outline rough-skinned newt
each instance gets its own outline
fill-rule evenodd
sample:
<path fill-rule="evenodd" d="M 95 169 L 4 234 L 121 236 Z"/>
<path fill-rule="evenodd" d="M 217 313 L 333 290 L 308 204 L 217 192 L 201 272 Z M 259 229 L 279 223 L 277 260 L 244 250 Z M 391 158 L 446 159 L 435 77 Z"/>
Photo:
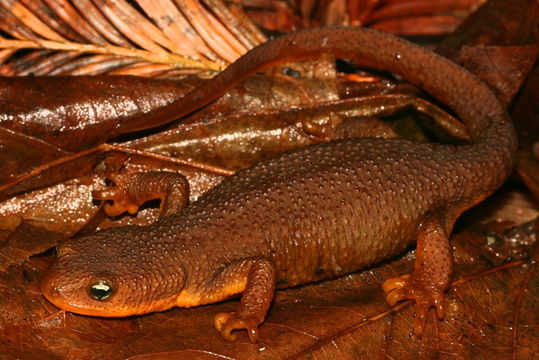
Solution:
<path fill-rule="evenodd" d="M 246 329 L 252 342 L 257 340 L 259 326 L 263 321 L 277 287 L 287 287 L 349 273 L 401 252 L 417 240 L 415 269 L 412 274 L 388 280 L 383 285 L 388 303 L 392 305 L 401 300 L 412 299 L 416 302 L 415 332 L 421 336 L 428 309 L 435 306 L 439 319 L 444 317 L 444 293 L 451 281 L 453 262 L 448 239 L 458 215 L 486 197 L 502 184 L 513 167 L 517 143 L 513 127 L 505 111 L 488 87 L 464 69 L 444 58 L 392 35 L 362 28 L 329 28 L 292 33 L 266 43 L 252 50 L 211 81 L 196 89 L 162 113 L 177 116 L 207 104 L 251 73 L 277 63 L 329 53 L 339 57 L 363 59 L 402 76 L 425 90 L 453 109 L 468 126 L 473 143 L 462 145 L 416 143 L 400 139 L 359 138 L 340 140 L 308 146 L 259 163 L 228 178 L 179 213 L 164 218 L 147 227 L 118 227 L 66 242 L 58 248 L 58 258 L 42 281 L 42 293 L 54 304 L 65 310 L 94 316 L 119 317 L 165 310 L 175 306 L 190 307 L 221 301 L 242 292 L 240 304 L 235 313 L 216 315 L 215 326 L 226 340 L 235 340 L 234 329 Z"/>

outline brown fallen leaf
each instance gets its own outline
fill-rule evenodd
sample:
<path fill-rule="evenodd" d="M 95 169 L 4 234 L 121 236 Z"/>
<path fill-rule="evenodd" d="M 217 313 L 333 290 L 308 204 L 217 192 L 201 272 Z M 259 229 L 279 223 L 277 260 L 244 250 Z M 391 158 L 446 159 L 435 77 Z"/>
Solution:
<path fill-rule="evenodd" d="M 247 14 L 262 28 L 285 32 L 307 27 L 339 25 L 368 26 L 402 35 L 426 35 L 450 33 L 464 18 L 484 0 L 439 0 L 435 1 L 417 0 L 357 0 L 343 1 L 325 0 L 319 1 L 307 0 L 296 2 L 277 2 L 269 0 L 243 0 L 242 3 L 246 9 Z"/>
<path fill-rule="evenodd" d="M 465 20 L 452 35 L 448 37 L 437 46 L 437 52 L 460 64 L 479 77 L 492 88 L 501 102 L 508 106 L 530 72 L 539 55 L 539 34 L 537 30 L 539 23 L 539 2 L 532 0 L 492 0 L 485 3 Z"/>
<path fill-rule="evenodd" d="M 466 46 L 461 49 L 460 58 L 461 64 L 470 71 L 478 76 L 493 89 L 500 101 L 508 107 L 515 95 L 530 72 L 535 62 L 539 55 L 539 45 L 523 45 L 521 46 L 482 46 L 470 47 Z"/>
<path fill-rule="evenodd" d="M 537 34 L 536 30 L 539 20 L 536 15 L 539 10 L 539 3 L 534 0 L 491 0 L 482 2 L 482 6 L 464 20 L 460 26 L 438 46 L 437 51 L 445 56 L 458 62 L 460 51 L 466 46 L 488 46 L 492 45 L 505 46 L 537 45 Z"/>
<path fill-rule="evenodd" d="M 25 221 L 20 221 L 16 228 L 9 233 L 5 231 L 0 242 L 0 272 L 5 271 L 9 266 L 19 265 L 27 261 L 33 255 L 41 253 L 57 245 L 59 241 L 67 239 L 64 235 L 56 232 L 46 230 L 42 227 L 37 227 Z"/>
<path fill-rule="evenodd" d="M 115 136 L 115 129 L 121 124 L 131 118 L 165 105 L 180 97 L 202 81 L 194 79 L 181 81 L 162 79 L 152 79 L 124 76 L 96 76 L 92 77 L 0 77 L 0 103 L 2 110 L 0 117 L 0 126 L 36 139 L 67 152 L 81 151 L 95 146 Z"/>
<path fill-rule="evenodd" d="M 249 166 L 258 161 L 269 158 L 298 147 L 339 138 L 354 137 L 396 137 L 400 127 L 397 121 L 378 122 L 368 121 L 374 118 L 385 120 L 391 116 L 398 117 L 402 113 L 408 111 L 421 117 L 420 125 L 441 137 L 465 141 L 470 140 L 463 124 L 447 113 L 434 105 L 418 97 L 401 94 L 386 94 L 353 98 L 342 100 L 320 101 L 278 109 L 268 106 L 269 109 L 242 111 L 236 111 L 230 114 L 194 121 L 190 119 L 173 129 L 124 143 L 126 147 L 138 149 L 173 157 L 187 156 L 194 161 L 235 171 Z M 427 135 L 416 128 L 414 134 L 399 132 L 400 137 L 428 139 Z M 380 128 L 381 124 L 387 124 L 388 134 Z"/>
<path fill-rule="evenodd" d="M 69 152 L 81 151 L 119 137 L 122 133 L 119 128 L 137 118 L 169 104 L 204 81 L 200 79 L 190 78 L 181 80 L 159 79 L 119 76 L 75 77 L 30 77 L 0 78 L 0 106 L 3 110 L 0 116 L 0 127 L 6 148 L 11 152 L 23 152 L 23 144 L 33 149 L 40 148 L 40 157 L 25 156 L 22 160 L 14 156 L 5 159 L 6 167 L 0 167 L 3 173 L 12 177 L 19 173 L 23 173 Z M 310 104 L 339 98 L 339 80 L 296 79 L 278 74 L 274 76 L 253 77 L 235 89 L 226 93 L 217 101 L 188 118 L 188 122 L 205 122 L 217 115 L 241 112 L 247 114 L 259 109 L 284 108 L 300 104 Z M 370 82 L 347 84 L 345 91 L 349 94 L 390 94 L 401 90 L 410 91 L 394 82 L 385 81 L 378 87 L 369 86 Z M 19 166 L 8 166 L 11 162 Z"/>
<path fill-rule="evenodd" d="M 20 175 L 28 172 L 43 164 L 47 163 L 63 156 L 67 155 L 67 153 L 38 139 L 0 127 L 0 184 L 6 183 L 13 180 Z"/>

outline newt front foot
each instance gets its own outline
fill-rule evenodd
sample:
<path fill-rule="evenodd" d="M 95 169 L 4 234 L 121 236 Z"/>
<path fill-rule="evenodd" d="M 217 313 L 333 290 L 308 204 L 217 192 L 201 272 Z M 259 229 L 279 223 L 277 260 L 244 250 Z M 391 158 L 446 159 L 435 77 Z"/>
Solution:
<path fill-rule="evenodd" d="M 107 174 L 106 178 L 116 184 L 103 190 L 94 190 L 92 193 L 93 199 L 113 202 L 104 204 L 104 211 L 109 216 L 117 216 L 125 212 L 133 215 L 137 213 L 141 205 L 150 200 L 161 199 L 160 212 L 160 217 L 168 216 L 175 213 L 179 212 L 188 205 L 189 199 L 189 185 L 185 177 L 178 173 L 163 171 L 147 171 L 149 172 L 129 173 L 113 173 Z"/>
<path fill-rule="evenodd" d="M 259 335 L 258 327 L 260 322 L 255 319 L 251 317 L 246 318 L 242 318 L 238 317 L 236 313 L 232 312 L 233 313 L 218 313 L 215 317 L 214 321 L 214 325 L 217 330 L 226 341 L 233 342 L 237 340 L 237 335 L 232 333 L 233 330 L 242 329 L 246 329 L 251 343 L 256 343 L 258 339 L 258 333 Z"/>
<path fill-rule="evenodd" d="M 416 315 L 414 323 L 414 331 L 416 336 L 422 337 L 429 309 L 433 306 L 436 310 L 438 319 L 443 320 L 445 316 L 445 296 L 444 291 L 434 286 L 430 282 L 412 274 L 386 280 L 382 285 L 383 290 L 386 295 L 386 301 L 392 308 L 399 301 L 410 299 L 416 301 Z"/>
<path fill-rule="evenodd" d="M 124 212 L 128 212 L 132 215 L 138 211 L 141 202 L 134 201 L 129 194 L 129 180 L 132 176 L 131 174 L 111 173 L 113 174 L 108 174 L 107 179 L 115 183 L 115 185 L 102 190 L 94 190 L 92 193 L 92 197 L 96 200 L 110 201 L 113 203 L 104 203 L 104 212 L 109 216 L 118 216 Z"/>

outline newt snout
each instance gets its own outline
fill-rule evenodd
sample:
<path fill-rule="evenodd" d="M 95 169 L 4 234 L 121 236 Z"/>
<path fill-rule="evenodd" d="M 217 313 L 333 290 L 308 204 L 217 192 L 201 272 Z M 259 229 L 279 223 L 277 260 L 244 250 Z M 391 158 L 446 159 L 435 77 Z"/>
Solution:
<path fill-rule="evenodd" d="M 176 304 L 176 300 L 185 283 L 185 274 L 182 266 L 167 267 L 163 262 L 176 261 L 165 256 L 156 256 L 156 246 L 150 242 L 146 244 L 146 249 L 140 249 L 140 244 L 133 244 L 139 237 L 120 236 L 126 230 L 120 229 L 111 231 L 118 236 L 111 235 L 110 231 L 95 234 L 100 240 L 97 244 L 85 238 L 76 239 L 62 244 L 58 250 L 58 259 L 41 280 L 41 292 L 51 303 L 65 310 L 86 315 L 109 317 L 121 317 L 169 309 Z M 138 247 L 141 252 L 132 250 Z"/>

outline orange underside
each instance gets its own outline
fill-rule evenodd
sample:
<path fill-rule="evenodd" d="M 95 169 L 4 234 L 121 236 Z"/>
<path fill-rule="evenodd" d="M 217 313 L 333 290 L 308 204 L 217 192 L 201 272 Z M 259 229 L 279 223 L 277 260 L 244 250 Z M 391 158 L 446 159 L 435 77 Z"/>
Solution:
<path fill-rule="evenodd" d="M 227 299 L 244 291 L 247 283 L 246 279 L 238 279 L 233 282 L 222 287 L 212 293 L 204 291 L 191 291 L 188 289 L 184 289 L 176 299 L 176 306 L 181 307 L 193 307 L 206 304 L 213 303 Z"/>

